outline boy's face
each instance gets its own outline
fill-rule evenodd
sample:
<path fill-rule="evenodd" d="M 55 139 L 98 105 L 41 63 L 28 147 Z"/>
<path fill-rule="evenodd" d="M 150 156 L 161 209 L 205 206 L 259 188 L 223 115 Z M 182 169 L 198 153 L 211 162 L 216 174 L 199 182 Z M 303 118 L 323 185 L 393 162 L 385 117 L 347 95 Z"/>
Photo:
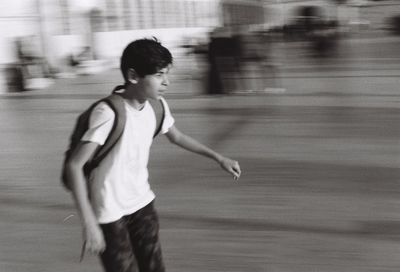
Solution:
<path fill-rule="evenodd" d="M 156 73 L 154 74 L 146 75 L 138 80 L 138 86 L 143 98 L 148 99 L 157 99 L 165 93 L 169 84 L 168 75 L 170 68 L 170 66 L 167 67 L 160 70 Z"/>

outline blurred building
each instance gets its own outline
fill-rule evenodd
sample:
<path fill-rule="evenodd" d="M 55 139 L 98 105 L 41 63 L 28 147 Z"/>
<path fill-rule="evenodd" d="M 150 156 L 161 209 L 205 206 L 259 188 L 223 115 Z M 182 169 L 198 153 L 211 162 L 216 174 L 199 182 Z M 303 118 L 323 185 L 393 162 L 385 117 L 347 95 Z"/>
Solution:
<path fill-rule="evenodd" d="M 144 32 L 156 29 L 160 30 L 161 36 L 168 43 L 184 33 L 191 33 L 194 28 L 209 29 L 221 25 L 263 24 L 267 27 L 278 25 L 290 24 L 296 18 L 302 16 L 301 7 L 312 6 L 317 7 L 322 16 L 329 19 L 339 19 L 346 23 L 370 23 L 374 26 L 383 23 L 384 17 L 382 13 L 394 13 L 400 4 L 398 0 L 383 0 L 379 1 L 367 0 L 56 0 L 5 0 L 0 3 L 0 64 L 12 62 L 15 58 L 12 41 L 17 37 L 32 36 L 32 41 L 38 49 L 52 62 L 68 52 L 84 45 L 101 44 L 95 57 L 108 57 L 115 54 L 120 48 L 111 44 L 119 39 L 123 43 L 131 38 L 130 31 Z M 161 29 L 168 29 L 168 34 L 162 33 Z M 180 29 L 176 33 L 170 29 Z M 122 38 L 127 35 L 127 39 Z"/>
<path fill-rule="evenodd" d="M 90 47 L 93 59 L 113 59 L 121 53 L 123 47 L 130 41 L 136 38 L 155 36 L 168 46 L 173 48 L 188 36 L 205 35 L 211 29 L 220 24 L 219 1 L 211 0 L 56 0 L 6 0 L 0 2 L 0 26 L 2 30 L 0 34 L 0 86 L 4 85 L 5 76 L 3 72 L 6 66 L 18 61 L 15 44 L 17 40 L 23 39 L 32 52 L 45 58 L 51 66 L 56 68 L 64 66 L 68 55 L 79 53 L 82 48 Z"/>
<path fill-rule="evenodd" d="M 317 6 L 318 14 L 329 20 L 339 20 L 344 25 L 362 25 L 371 28 L 382 28 L 388 16 L 398 13 L 399 0 L 383 0 L 379 1 L 367 0 L 2 0 L 0 6 L 0 86 L 4 86 L 4 69 L 8 65 L 16 62 L 18 58 L 14 42 L 21 37 L 28 42 L 31 51 L 47 60 L 51 66 L 56 68 L 64 66 L 67 55 L 79 53 L 84 47 L 91 47 L 92 59 L 113 59 L 120 54 L 123 47 L 133 39 L 147 36 L 156 36 L 165 44 L 174 50 L 190 37 L 206 37 L 211 30 L 218 26 L 252 25 L 266 29 L 289 24 L 304 16 L 304 7 Z"/>
<path fill-rule="evenodd" d="M 94 39 L 102 43 L 108 38 L 112 40 L 117 37 L 107 33 L 125 33 L 133 30 L 140 31 L 151 29 L 202 28 L 214 27 L 219 24 L 218 7 L 218 1 L 209 0 L 86 0 L 15 0 L 11 1 L 1 1 L 0 21 L 2 31 L 0 41 L 3 45 L 0 55 L 0 63 L 12 61 L 13 56 L 9 54 L 12 44 L 11 40 L 16 37 L 27 36 L 35 36 L 41 50 L 51 60 L 56 56 L 64 53 L 74 47 L 85 45 L 92 45 Z M 99 58 L 105 53 L 100 50 Z M 178 34 L 173 32 L 169 36 Z M 169 41 L 173 37 L 167 37 Z"/>

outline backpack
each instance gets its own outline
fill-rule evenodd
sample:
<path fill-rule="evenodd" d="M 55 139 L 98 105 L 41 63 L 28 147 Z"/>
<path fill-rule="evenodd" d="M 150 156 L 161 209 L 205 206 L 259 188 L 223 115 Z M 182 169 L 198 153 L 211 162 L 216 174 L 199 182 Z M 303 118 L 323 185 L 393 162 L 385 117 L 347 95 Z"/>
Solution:
<path fill-rule="evenodd" d="M 67 190 L 71 191 L 71 185 L 66 173 L 66 163 L 79 143 L 82 137 L 89 127 L 89 119 L 92 111 L 99 103 L 104 102 L 108 104 L 115 114 L 114 124 L 104 144 L 98 148 L 90 161 L 86 163 L 83 170 L 86 178 L 88 178 L 92 170 L 96 168 L 109 153 L 121 137 L 123 133 L 126 121 L 126 116 L 124 100 L 118 92 L 119 90 L 124 89 L 124 85 L 120 85 L 115 87 L 112 93 L 108 96 L 95 102 L 91 106 L 78 116 L 72 133 L 70 137 L 69 145 L 64 155 L 64 159 L 62 167 L 62 171 L 61 180 L 63 185 Z M 154 110 L 156 117 L 156 129 L 153 138 L 157 136 L 161 130 L 165 115 L 165 110 L 163 102 L 159 99 L 157 100 L 148 100 Z"/>

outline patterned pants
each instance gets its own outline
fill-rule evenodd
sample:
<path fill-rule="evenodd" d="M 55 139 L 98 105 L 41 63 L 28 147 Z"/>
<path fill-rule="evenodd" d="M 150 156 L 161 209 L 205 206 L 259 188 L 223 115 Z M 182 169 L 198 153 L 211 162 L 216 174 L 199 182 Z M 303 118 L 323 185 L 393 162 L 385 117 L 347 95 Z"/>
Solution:
<path fill-rule="evenodd" d="M 101 260 L 106 272 L 135 272 L 137 266 L 139 272 L 165 272 L 158 233 L 159 229 L 159 225 L 158 216 L 155 210 L 153 201 L 151 203 L 133 214 L 125 216 L 115 222 L 101 225 L 104 235 L 106 243 L 106 250 L 101 256 Z"/>

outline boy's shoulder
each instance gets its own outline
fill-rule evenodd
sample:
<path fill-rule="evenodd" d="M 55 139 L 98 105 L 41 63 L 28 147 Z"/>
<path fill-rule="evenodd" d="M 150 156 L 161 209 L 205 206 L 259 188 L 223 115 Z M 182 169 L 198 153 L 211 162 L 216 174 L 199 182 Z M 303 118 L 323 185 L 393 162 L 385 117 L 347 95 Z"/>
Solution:
<path fill-rule="evenodd" d="M 125 110 L 125 100 L 122 96 L 115 94 L 113 94 L 108 96 L 94 102 L 91 107 L 93 112 L 94 111 L 100 113 L 106 114 L 107 115 L 124 114 Z"/>
<path fill-rule="evenodd" d="M 119 123 L 125 123 L 126 119 L 126 107 L 125 109 L 126 103 L 121 95 L 113 94 L 108 96 L 94 102 L 92 104 L 87 111 L 89 112 L 90 117 L 90 123 L 96 126 L 106 122 L 115 121 L 115 120 Z"/>
<path fill-rule="evenodd" d="M 151 104 L 153 107 L 153 108 L 156 107 L 161 107 L 163 111 L 169 111 L 170 107 L 169 108 L 169 103 L 167 101 L 164 97 L 160 96 L 157 100 L 150 100 L 152 101 Z"/>
<path fill-rule="evenodd" d="M 160 95 L 159 100 L 164 106 L 167 105 L 168 105 L 168 104 L 165 98 L 161 96 Z"/>
<path fill-rule="evenodd" d="M 116 113 L 111 107 L 109 104 L 103 101 L 101 101 L 95 104 L 90 112 L 90 119 L 92 123 L 95 120 L 102 123 L 102 122 L 111 121 L 115 119 Z"/>
<path fill-rule="evenodd" d="M 109 104 L 103 101 L 100 101 L 94 106 L 93 111 L 100 112 L 98 113 L 103 113 L 109 115 L 113 115 L 115 114 L 113 110 Z"/>
<path fill-rule="evenodd" d="M 166 101 L 163 97 L 159 97 L 158 99 L 151 99 L 147 100 L 147 102 L 153 109 L 157 117 L 158 116 L 162 116 L 163 119 L 165 114 L 166 109 L 168 109 L 168 105 Z"/>

